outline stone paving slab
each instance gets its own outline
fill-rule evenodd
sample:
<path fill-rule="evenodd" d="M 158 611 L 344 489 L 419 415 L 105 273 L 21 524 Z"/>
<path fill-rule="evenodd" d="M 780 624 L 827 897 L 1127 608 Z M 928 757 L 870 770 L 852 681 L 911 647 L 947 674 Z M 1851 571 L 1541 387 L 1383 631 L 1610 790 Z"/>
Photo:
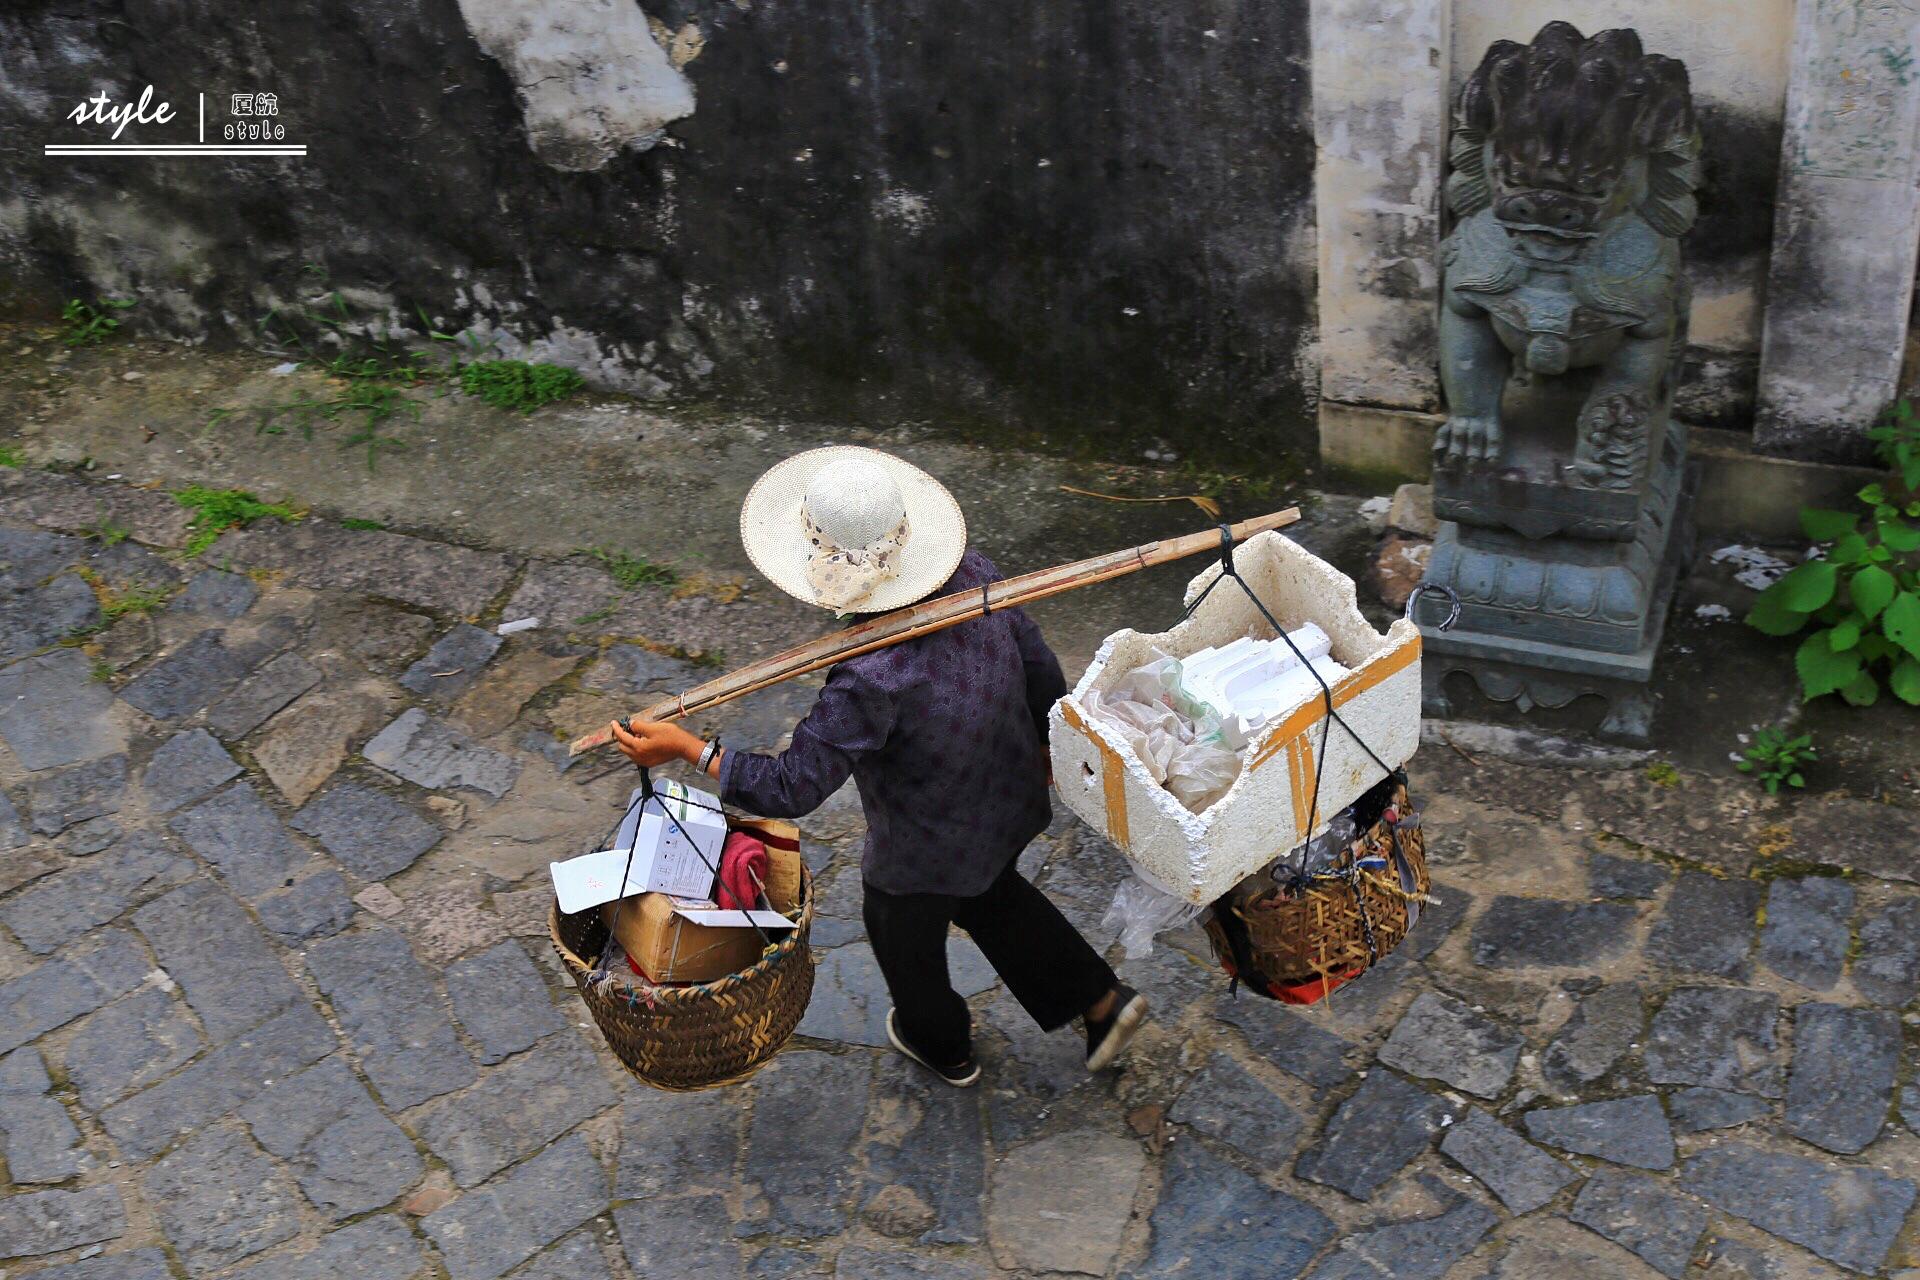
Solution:
<path fill-rule="evenodd" d="M 1860 1271 L 1876 1271 L 1884 1262 L 1916 1197 L 1916 1184 L 1878 1171 L 1855 1167 L 1833 1167 L 1805 1157 L 1771 1152 L 1743 1143 L 1730 1143 L 1694 1154 L 1682 1170 L 1681 1186 L 1711 1204 L 1840 1265 Z"/>
<path fill-rule="evenodd" d="M 388 929 L 333 937 L 314 944 L 306 953 L 307 964 L 320 990 L 330 1001 L 360 1062 L 388 1107 L 407 1108 L 473 1082 L 475 1065 L 455 1037 L 450 1018 L 433 993 L 427 972 L 417 961 L 405 936 Z"/>
<path fill-rule="evenodd" d="M 1449 1127 L 1439 1149 L 1488 1188 L 1514 1214 L 1527 1214 L 1551 1201 L 1564 1187 L 1580 1180 L 1580 1174 L 1562 1161 L 1524 1140 L 1518 1134 L 1482 1111 L 1474 1110 L 1462 1121 Z"/>
<path fill-rule="evenodd" d="M 264 524 L 228 532 L 205 554 L 211 563 L 283 571 L 303 586 L 391 599 L 434 611 L 469 616 L 479 614 L 511 581 L 515 564 L 508 556 L 377 530 L 352 530 L 310 519 L 293 525 Z"/>

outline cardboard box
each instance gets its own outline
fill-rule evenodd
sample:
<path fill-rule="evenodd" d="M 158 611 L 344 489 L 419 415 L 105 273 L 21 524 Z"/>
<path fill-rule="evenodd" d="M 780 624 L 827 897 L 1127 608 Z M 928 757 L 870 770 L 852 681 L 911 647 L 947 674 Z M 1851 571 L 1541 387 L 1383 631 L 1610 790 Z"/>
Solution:
<path fill-rule="evenodd" d="M 656 783 L 656 797 L 636 809 L 638 789 L 629 798 L 629 813 L 616 834 L 612 847 L 618 851 L 633 847 L 635 871 L 626 892 L 659 892 L 687 898 L 706 898 L 712 894 L 729 825 L 717 796 L 671 781 Z"/>
<path fill-rule="evenodd" d="M 712 901 L 677 899 L 656 892 L 601 905 L 602 916 L 629 957 L 655 982 L 710 982 L 750 967 L 759 959 L 767 944 L 751 925 L 757 922 L 776 943 L 794 926 L 782 917 L 766 911 L 745 912 L 721 910 Z"/>

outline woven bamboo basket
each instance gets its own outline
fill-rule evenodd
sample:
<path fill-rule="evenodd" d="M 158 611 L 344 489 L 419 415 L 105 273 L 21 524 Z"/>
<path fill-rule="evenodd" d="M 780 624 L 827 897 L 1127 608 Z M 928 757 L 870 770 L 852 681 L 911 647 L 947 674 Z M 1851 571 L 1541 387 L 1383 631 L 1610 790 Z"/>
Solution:
<path fill-rule="evenodd" d="M 1410 930 L 1409 900 L 1393 870 L 1395 842 L 1412 873 L 1416 895 L 1424 897 L 1432 888 L 1424 853 L 1424 837 L 1421 828 L 1393 828 L 1382 817 L 1342 855 L 1346 865 L 1372 855 L 1387 859 L 1388 872 L 1362 871 L 1353 879 L 1314 880 L 1298 898 L 1271 897 L 1234 908 L 1245 926 L 1254 961 L 1267 978 L 1286 983 L 1333 977 L 1353 977 L 1397 948 Z M 1403 786 L 1395 793 L 1395 809 L 1407 813 L 1408 796 Z M 1371 951 L 1366 941 L 1369 925 L 1374 940 Z"/>
<path fill-rule="evenodd" d="M 750 968 L 710 983 L 684 987 L 658 986 L 629 971 L 615 980 L 592 985 L 587 979 L 610 936 L 598 909 L 565 915 L 555 901 L 550 913 L 551 939 L 609 1047 L 637 1080 L 659 1089 L 685 1092 L 743 1081 L 772 1058 L 788 1041 L 807 1009 L 814 982 L 814 965 L 808 942 L 814 909 L 812 875 L 801 867 L 803 908 L 799 924 Z"/>

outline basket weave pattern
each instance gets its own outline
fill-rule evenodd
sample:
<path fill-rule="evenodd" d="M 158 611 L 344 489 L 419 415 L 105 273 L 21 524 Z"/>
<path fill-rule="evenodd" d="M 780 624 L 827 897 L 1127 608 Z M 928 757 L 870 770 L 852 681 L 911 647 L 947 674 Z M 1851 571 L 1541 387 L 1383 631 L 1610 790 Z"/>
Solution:
<path fill-rule="evenodd" d="M 814 965 L 808 942 L 814 907 L 811 874 L 802 868 L 803 911 L 798 926 L 749 969 L 709 983 L 683 987 L 658 986 L 629 971 L 613 981 L 592 984 L 587 980 L 610 935 L 597 909 L 565 915 L 555 903 L 550 912 L 551 939 L 612 1051 L 638 1080 L 660 1089 L 682 1091 L 709 1088 L 743 1080 L 772 1058 L 788 1040 L 807 1009 L 814 981 Z"/>
<path fill-rule="evenodd" d="M 1386 872 L 1362 872 L 1356 880 L 1360 902 L 1346 880 L 1315 880 L 1299 898 L 1270 897 L 1238 908 L 1258 967 L 1269 977 L 1279 982 L 1297 982 L 1332 975 L 1357 973 L 1392 952 L 1404 940 L 1409 928 L 1408 900 L 1401 891 L 1392 856 L 1395 838 L 1412 872 L 1418 895 L 1430 893 L 1431 881 L 1425 858 L 1422 829 L 1391 829 L 1383 818 L 1356 840 L 1342 862 L 1376 855 L 1387 858 Z M 1374 952 L 1370 955 L 1361 916 L 1362 904 L 1373 933 Z M 1395 807 L 1407 813 L 1407 794 L 1403 787 L 1396 792 Z"/>

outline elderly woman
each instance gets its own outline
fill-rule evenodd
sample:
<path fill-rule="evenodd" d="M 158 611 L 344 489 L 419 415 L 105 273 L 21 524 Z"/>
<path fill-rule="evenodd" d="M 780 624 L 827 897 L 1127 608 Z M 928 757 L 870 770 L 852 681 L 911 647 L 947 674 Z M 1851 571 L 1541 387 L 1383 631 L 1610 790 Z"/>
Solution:
<path fill-rule="evenodd" d="M 894 1003 L 886 1022 L 893 1047 L 957 1087 L 977 1081 L 968 1008 L 950 984 L 946 945 L 950 925 L 967 931 L 1028 1013 L 1048 1031 L 1083 1019 L 1090 1071 L 1114 1063 L 1145 1018 L 1146 1004 L 1017 869 L 1016 857 L 1051 820 L 1046 713 L 1066 689 L 1058 661 L 1024 611 L 1012 607 L 833 666 L 817 701 L 777 757 L 732 750 L 668 723 L 613 725 L 619 747 L 634 763 L 650 767 L 681 759 L 720 781 L 723 802 L 762 816 L 793 817 L 812 811 L 852 776 L 869 827 L 862 862 L 866 930 Z M 986 557 L 967 547 L 964 517 L 949 492 L 928 474 L 890 455 L 862 448 L 834 447 L 804 452 L 774 467 L 755 484 L 741 511 L 742 540 L 757 569 L 788 594 L 844 615 L 887 612 L 932 595 L 980 589 L 1001 576 Z"/>

